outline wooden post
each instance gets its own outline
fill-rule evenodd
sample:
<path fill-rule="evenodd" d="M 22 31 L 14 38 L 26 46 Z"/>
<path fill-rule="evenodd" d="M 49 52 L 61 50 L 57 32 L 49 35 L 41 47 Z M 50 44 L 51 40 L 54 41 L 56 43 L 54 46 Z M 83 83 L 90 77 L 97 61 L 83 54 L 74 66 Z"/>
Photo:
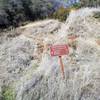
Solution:
<path fill-rule="evenodd" d="M 63 79 L 65 79 L 64 68 L 63 62 L 62 61 L 62 57 L 60 55 L 59 58 L 61 69 Z"/>

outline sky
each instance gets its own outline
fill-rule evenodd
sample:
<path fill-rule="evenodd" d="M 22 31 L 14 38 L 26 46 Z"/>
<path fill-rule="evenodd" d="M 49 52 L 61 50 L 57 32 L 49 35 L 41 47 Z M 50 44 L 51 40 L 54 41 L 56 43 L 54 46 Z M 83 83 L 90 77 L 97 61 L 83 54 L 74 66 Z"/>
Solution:
<path fill-rule="evenodd" d="M 65 7 L 75 3 L 78 3 L 80 1 L 78 0 L 54 0 L 58 2 L 59 2 L 65 6 Z"/>

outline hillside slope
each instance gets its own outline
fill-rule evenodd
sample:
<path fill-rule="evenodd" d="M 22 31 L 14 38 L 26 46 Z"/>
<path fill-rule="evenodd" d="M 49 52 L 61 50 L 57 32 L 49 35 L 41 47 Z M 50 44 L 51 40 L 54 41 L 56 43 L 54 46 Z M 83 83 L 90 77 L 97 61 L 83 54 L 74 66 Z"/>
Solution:
<path fill-rule="evenodd" d="M 72 11 L 69 16 L 66 22 L 62 23 L 56 20 L 47 20 L 30 24 L 22 27 L 17 28 L 16 30 L 12 30 L 11 32 L 8 32 L 0 37 L 0 86 L 8 85 L 12 87 L 15 92 L 16 96 L 15 95 L 16 100 L 99 100 L 100 98 L 99 93 L 100 95 L 100 39 L 100 22 L 98 19 L 94 18 L 94 13 L 96 12 L 100 12 L 100 9 L 91 8 L 85 8 L 76 11 Z M 50 51 L 48 47 L 51 44 L 69 44 L 69 48 L 70 50 L 69 55 L 67 55 L 63 57 L 63 61 L 65 68 L 65 79 L 63 80 L 60 70 L 60 67 L 58 61 L 58 57 L 51 57 L 50 55 Z M 74 42 L 70 41 L 69 36 L 77 36 Z"/>

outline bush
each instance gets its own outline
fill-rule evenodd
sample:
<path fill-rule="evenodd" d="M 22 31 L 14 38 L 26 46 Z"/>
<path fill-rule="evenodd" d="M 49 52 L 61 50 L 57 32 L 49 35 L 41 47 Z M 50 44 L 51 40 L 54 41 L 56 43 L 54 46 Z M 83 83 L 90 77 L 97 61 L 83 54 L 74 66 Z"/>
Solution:
<path fill-rule="evenodd" d="M 52 4 L 49 2 L 47 1 L 49 0 L 32 0 L 32 4 L 33 2 L 32 7 L 32 14 L 36 16 L 33 17 L 36 19 L 42 19 L 48 17 L 48 16 L 51 12 L 53 8 Z"/>
<path fill-rule="evenodd" d="M 49 15 L 47 14 L 50 14 L 53 8 L 52 4 L 47 0 L 1 0 L 0 3 L 1 3 L 0 6 L 0 26 L 1 26 L 0 28 L 7 26 L 5 25 L 10 26 L 18 27 L 16 26 L 18 26 L 25 21 L 32 20 L 32 21 L 45 18 Z M 2 13 L 3 12 L 5 13 Z"/>
<path fill-rule="evenodd" d="M 100 5 L 100 0 L 80 0 L 81 6 L 86 7 L 99 7 Z"/>
<path fill-rule="evenodd" d="M 50 17 L 55 19 L 59 19 L 61 21 L 65 21 L 69 14 L 70 10 L 71 9 L 67 8 L 60 7 L 57 11 L 53 13 Z"/>
<path fill-rule="evenodd" d="M 15 96 L 14 92 L 10 87 L 6 86 L 5 85 L 2 89 L 2 100 L 15 100 Z"/>
<path fill-rule="evenodd" d="M 61 7 L 56 11 L 52 14 L 51 13 L 50 18 L 59 19 L 61 21 L 65 21 L 67 18 L 69 14 L 72 9 L 76 10 L 80 8 L 81 8 L 81 4 L 80 3 L 76 3 L 67 8 Z"/>
<path fill-rule="evenodd" d="M 15 27 L 19 25 L 20 22 L 25 21 L 25 17 L 23 16 L 25 16 L 24 11 L 24 9 L 20 0 L 4 0 L 2 3 L 1 1 L 2 5 L 0 8 L 0 28 L 5 28 L 12 25 L 13 26 Z"/>
<path fill-rule="evenodd" d="M 95 18 L 99 20 L 100 22 L 100 12 L 95 12 L 93 16 Z"/>
<path fill-rule="evenodd" d="M 5 11 L 8 15 L 9 24 L 15 27 L 19 25 L 19 23 L 25 21 L 24 9 L 20 0 L 17 0 L 17 3 L 16 0 L 9 0 L 8 3 L 7 7 L 3 9 L 5 10 Z"/>
<path fill-rule="evenodd" d="M 81 4 L 80 3 L 76 3 L 72 5 L 71 8 L 77 9 L 81 8 Z"/>
<path fill-rule="evenodd" d="M 1 11 L 0 12 L 0 28 L 4 28 L 9 26 L 8 16 L 7 13 L 6 14 L 3 10 Z"/>

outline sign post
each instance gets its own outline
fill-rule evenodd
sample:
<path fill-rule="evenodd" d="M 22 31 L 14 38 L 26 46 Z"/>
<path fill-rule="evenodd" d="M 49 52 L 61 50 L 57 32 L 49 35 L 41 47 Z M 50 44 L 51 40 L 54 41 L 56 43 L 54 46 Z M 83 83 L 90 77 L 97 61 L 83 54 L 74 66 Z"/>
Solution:
<path fill-rule="evenodd" d="M 65 76 L 64 71 L 64 66 L 62 61 L 62 57 L 60 55 L 59 57 L 60 63 L 62 74 L 64 80 Z"/>
<path fill-rule="evenodd" d="M 68 46 L 66 45 L 53 45 L 55 46 L 51 46 L 50 49 L 51 56 L 58 56 L 59 57 L 60 67 L 61 65 L 61 70 L 63 78 L 64 80 L 65 76 L 64 71 L 64 67 L 63 63 L 62 58 L 63 55 L 67 55 L 69 52 Z"/>

